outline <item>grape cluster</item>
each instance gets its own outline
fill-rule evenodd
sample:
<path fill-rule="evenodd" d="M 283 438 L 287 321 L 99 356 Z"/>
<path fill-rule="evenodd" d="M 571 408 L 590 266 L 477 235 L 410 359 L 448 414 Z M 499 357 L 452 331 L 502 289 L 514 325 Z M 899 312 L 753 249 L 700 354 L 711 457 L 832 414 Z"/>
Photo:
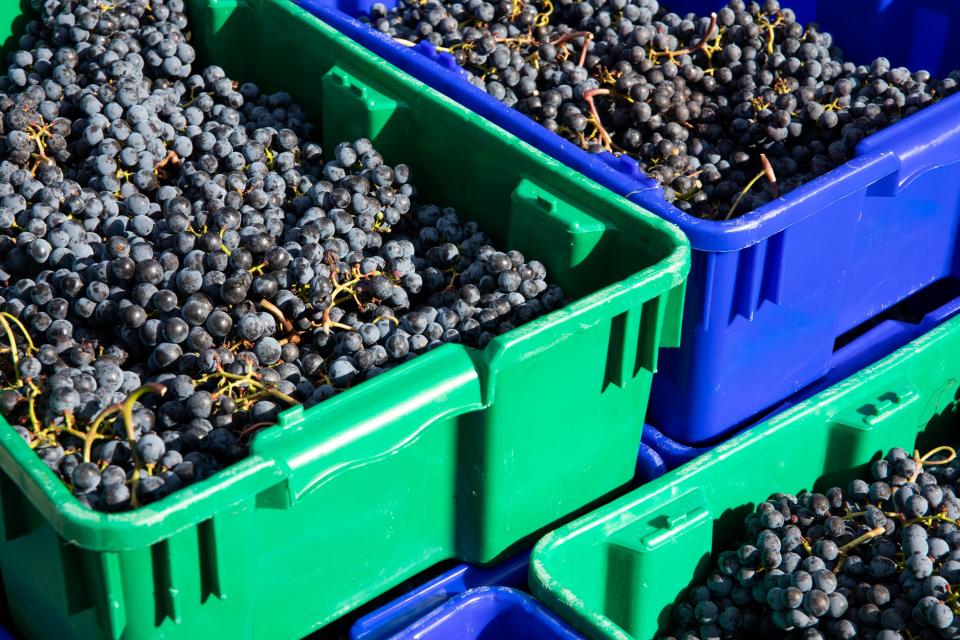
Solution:
<path fill-rule="evenodd" d="M 447 342 L 482 348 L 494 337 L 566 303 L 562 289 L 547 282 L 546 267 L 516 251 L 498 252 L 475 223 L 461 220 L 453 209 L 419 203 L 408 166 L 387 164 L 368 139 L 338 144 L 323 152 L 303 111 L 287 93 L 264 94 L 253 83 L 237 84 L 217 65 L 195 70 L 183 0 L 47 0 L 34 3 L 40 17 L 29 24 L 0 87 L 0 411 L 36 452 L 89 507 L 115 512 L 153 501 L 208 475 L 245 455 L 249 438 L 291 404 L 311 405 Z"/>
<path fill-rule="evenodd" d="M 672 608 L 673 631 L 664 639 L 766 638 L 894 640 L 960 638 L 960 526 L 960 466 L 953 451 L 943 446 L 921 458 L 897 447 L 871 465 L 871 480 L 854 479 L 845 490 L 835 486 L 824 493 L 774 494 L 745 519 L 746 543 L 720 553 L 706 582 L 693 587 L 683 601 Z"/>
<path fill-rule="evenodd" d="M 390 12 L 381 4 L 374 5 L 368 19 L 376 29 L 409 44 L 423 39 L 453 54 L 472 82 L 496 98 L 591 152 L 608 151 L 637 158 L 642 169 L 659 182 L 667 200 L 683 210 L 708 219 L 724 219 L 745 213 L 849 160 L 861 139 L 958 90 L 960 71 L 937 81 L 926 71 L 894 67 L 883 57 L 866 66 L 846 61 L 830 34 L 797 22 L 793 11 L 772 0 L 761 3 L 732 0 L 712 17 L 674 14 L 655 0 L 401 0 Z"/>

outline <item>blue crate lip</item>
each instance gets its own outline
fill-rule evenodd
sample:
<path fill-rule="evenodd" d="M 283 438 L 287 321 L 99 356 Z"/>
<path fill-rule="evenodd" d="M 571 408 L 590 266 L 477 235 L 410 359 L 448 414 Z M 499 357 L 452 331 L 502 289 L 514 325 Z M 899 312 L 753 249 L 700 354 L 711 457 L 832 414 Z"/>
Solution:
<path fill-rule="evenodd" d="M 645 423 L 642 435 L 642 440 L 639 448 L 635 473 L 635 482 L 642 483 L 651 481 L 663 475 L 680 464 L 687 461 L 687 459 L 678 462 L 669 458 L 670 449 L 658 446 L 658 440 L 650 435 L 651 430 L 655 429 L 650 425 Z M 665 437 L 656 430 L 656 435 L 661 439 L 666 440 L 668 444 L 677 444 Z"/>
<path fill-rule="evenodd" d="M 525 638 L 529 640 L 578 640 L 583 637 L 529 594 L 508 587 L 479 587 L 456 596 L 399 633 L 393 636 L 391 640 L 437 640 L 476 639 L 500 636 L 509 629 L 510 636 Z"/>
<path fill-rule="evenodd" d="M 490 567 L 483 567 L 465 563 L 456 566 L 357 620 L 350 628 L 350 640 L 381 640 L 392 636 L 422 616 L 459 594 L 484 586 L 521 587 L 526 584 L 530 553 L 529 549 L 509 559 Z"/>
<path fill-rule="evenodd" d="M 366 0 L 295 0 L 298 4 L 415 77 L 428 78 L 431 85 L 477 113 L 496 123 L 506 122 L 517 136 L 621 195 L 677 225 L 687 234 L 695 250 L 713 252 L 737 251 L 762 241 L 827 207 L 841 197 L 875 183 L 895 172 L 897 177 L 890 196 L 927 170 L 959 161 L 930 151 L 934 147 L 949 144 L 950 136 L 960 132 L 960 94 L 953 95 L 863 140 L 850 161 L 761 207 L 729 221 L 705 220 L 686 213 L 666 202 L 656 181 L 642 172 L 636 160 L 608 153 L 591 154 L 495 99 L 469 81 L 451 54 L 439 51 L 430 42 L 422 41 L 410 48 L 351 16 L 368 14 L 374 3 Z M 944 133 L 921 142 L 916 140 L 916 129 L 926 129 L 932 125 Z M 381 3 L 390 8 L 396 6 L 396 0 Z M 796 12 L 802 20 L 807 11 L 802 8 Z"/>

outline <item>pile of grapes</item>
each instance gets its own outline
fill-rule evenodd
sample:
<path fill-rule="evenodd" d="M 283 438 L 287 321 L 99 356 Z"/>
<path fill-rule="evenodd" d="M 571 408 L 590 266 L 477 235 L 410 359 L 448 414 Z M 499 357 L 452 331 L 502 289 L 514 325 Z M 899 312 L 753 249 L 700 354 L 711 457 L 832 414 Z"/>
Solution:
<path fill-rule="evenodd" d="M 475 223 L 462 221 L 453 209 L 419 203 L 408 166 L 388 165 L 367 139 L 320 149 L 304 112 L 287 93 L 263 94 L 254 84 L 237 84 L 216 65 L 195 70 L 183 0 L 47 0 L 33 3 L 40 17 L 28 25 L 0 86 L 0 411 L 36 453 L 90 507 L 114 512 L 147 503 L 209 475 L 245 455 L 250 438 L 291 404 L 311 405 L 447 342 L 483 348 L 493 337 L 565 304 L 564 291 L 548 282 L 544 265 L 515 251 L 498 252 Z"/>
<path fill-rule="evenodd" d="M 870 480 L 854 479 L 845 490 L 835 486 L 824 493 L 774 494 L 746 518 L 744 532 L 747 543 L 720 553 L 705 583 L 692 588 L 684 601 L 672 608 L 673 631 L 661 640 L 683 640 L 731 638 L 794 638 L 806 640 L 907 640 L 960 638 L 960 467 L 952 450 L 942 446 L 922 457 L 897 448 L 872 464 Z"/>
<path fill-rule="evenodd" d="M 793 11 L 772 0 L 761 3 L 732 0 L 713 16 L 678 15 L 655 0 L 401 0 L 392 11 L 377 3 L 368 19 L 375 28 L 408 44 L 424 39 L 453 54 L 473 82 L 494 97 L 591 152 L 608 151 L 637 158 L 642 169 L 661 183 L 667 200 L 683 210 L 708 219 L 727 219 L 748 212 L 850 160 L 859 141 L 958 90 L 960 70 L 939 81 L 925 71 L 894 67 L 883 57 L 866 66 L 847 61 L 829 33 L 798 23 Z"/>

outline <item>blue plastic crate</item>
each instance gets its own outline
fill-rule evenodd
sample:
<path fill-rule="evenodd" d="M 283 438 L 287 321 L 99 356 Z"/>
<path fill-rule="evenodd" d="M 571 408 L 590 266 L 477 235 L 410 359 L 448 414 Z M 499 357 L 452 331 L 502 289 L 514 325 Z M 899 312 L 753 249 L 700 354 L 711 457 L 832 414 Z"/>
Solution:
<path fill-rule="evenodd" d="M 575 640 L 583 637 L 528 594 L 507 587 L 481 587 L 463 593 L 451 599 L 412 625 L 393 636 L 393 640 L 490 640 L 506 638 L 523 638 L 527 640 Z"/>
<path fill-rule="evenodd" d="M 529 561 L 529 549 L 514 557 L 490 567 L 482 567 L 470 564 L 459 564 L 359 619 L 350 628 L 350 640 L 381 640 L 390 637 L 454 597 L 468 591 L 487 586 L 522 587 L 526 584 Z"/>
<path fill-rule="evenodd" d="M 960 289 L 956 283 L 948 283 L 937 291 L 928 290 L 920 294 L 915 304 L 910 301 L 902 307 L 897 317 L 882 320 L 836 351 L 831 359 L 830 371 L 825 377 L 777 405 L 770 413 L 779 413 L 809 398 L 885 357 L 939 325 L 960 313 L 960 295 L 942 304 L 936 304 L 936 308 L 926 313 L 917 313 L 916 308 L 929 308 L 930 300 L 937 300 L 949 295 L 960 294 Z M 691 446 L 675 441 L 654 427 L 646 424 L 643 433 L 637 473 L 638 480 L 649 481 L 709 451 L 712 447 L 701 447 Z M 744 430 L 757 424 L 752 422 Z"/>
<path fill-rule="evenodd" d="M 954 95 L 862 141 L 852 161 L 735 221 L 704 221 L 667 204 L 652 179 L 644 175 L 633 160 L 605 154 L 592 155 L 490 97 L 467 81 L 449 54 L 437 52 L 428 42 L 409 49 L 351 17 L 369 12 L 370 0 L 298 0 L 304 7 L 392 63 L 601 184 L 679 225 L 689 236 L 694 249 L 693 269 L 689 280 L 681 349 L 663 353 L 651 400 L 650 420 L 672 438 L 695 445 L 718 439 L 828 374 L 836 339 L 932 282 L 960 273 L 956 244 L 960 222 L 960 95 Z M 853 60 L 867 62 L 882 54 L 894 63 L 941 74 L 960 66 L 960 48 L 949 45 L 960 37 L 960 2 L 929 0 L 819 0 L 783 0 L 804 21 L 818 20 Z M 675 11 L 705 13 L 724 5 L 723 0 L 664 0 Z"/>

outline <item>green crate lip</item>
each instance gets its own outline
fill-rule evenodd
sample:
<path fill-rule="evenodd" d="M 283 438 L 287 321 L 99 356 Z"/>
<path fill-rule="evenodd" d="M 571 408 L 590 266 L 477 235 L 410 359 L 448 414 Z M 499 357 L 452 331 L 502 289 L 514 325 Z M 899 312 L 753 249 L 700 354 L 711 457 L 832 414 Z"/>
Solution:
<path fill-rule="evenodd" d="M 161 540 L 193 526 L 227 507 L 222 501 L 211 505 L 208 500 L 215 492 L 220 500 L 228 491 L 230 506 L 286 478 L 285 470 L 277 461 L 253 454 L 199 482 L 179 490 L 155 502 L 132 511 L 113 514 L 95 511 L 84 506 L 74 497 L 67 487 L 1 416 L 0 453 L 0 466 L 34 502 L 54 525 L 58 533 L 70 542 L 92 550 L 115 551 L 135 549 Z M 483 351 L 452 344 L 439 347 L 436 352 L 463 349 L 485 355 L 490 361 L 502 353 L 508 345 L 522 343 L 524 338 L 537 334 L 596 307 L 612 304 L 611 299 L 629 290 L 666 279 L 675 283 L 676 268 L 667 273 L 650 267 L 628 279 L 629 286 L 617 283 L 496 338 Z M 355 394 L 355 386 L 302 412 L 302 417 L 291 424 L 283 424 L 283 420 L 256 436 L 252 444 L 276 439 L 299 429 L 298 425 L 336 403 L 350 402 Z M 430 352 L 390 370 L 365 384 L 391 384 L 394 378 L 408 374 L 414 378 L 411 366 L 429 367 L 436 358 Z M 135 540 L 124 533 L 136 530 Z M 282 413 L 290 415 L 290 408 Z"/>
<path fill-rule="evenodd" d="M 544 535 L 535 545 L 531 555 L 529 583 L 538 598 L 549 603 L 570 622 L 575 618 L 581 622 L 581 631 L 588 628 L 590 636 L 634 640 L 633 636 L 605 615 L 587 607 L 574 590 L 568 588 L 551 574 L 547 557 L 559 547 L 600 527 L 612 531 L 619 530 L 618 518 L 637 507 L 644 511 L 649 510 L 639 505 L 648 505 L 649 509 L 656 509 L 656 497 L 670 492 L 681 482 L 705 469 L 720 463 L 732 454 L 784 428 L 791 428 L 799 417 L 821 413 L 824 420 L 830 419 L 830 414 L 824 407 L 839 398 L 862 389 L 865 380 L 881 377 L 896 369 L 916 352 L 934 348 L 937 343 L 960 331 L 960 316 L 945 323 L 913 341 L 901 349 L 809 399 L 721 444 L 710 451 L 651 482 L 577 519 Z"/>
<path fill-rule="evenodd" d="M 197 524 L 288 477 L 284 467 L 276 460 L 253 454 L 201 481 L 178 491 L 156 502 L 129 512 L 109 514 L 92 510 L 79 503 L 66 486 L 36 455 L 1 416 L 0 451 L 0 467 L 31 500 L 60 536 L 70 543 L 95 551 L 120 551 L 137 549 L 160 541 Z M 659 262 L 576 300 L 564 307 L 496 338 L 482 351 L 471 350 L 489 362 L 505 353 L 509 347 L 597 308 L 615 305 L 630 291 L 650 286 L 666 291 L 683 285 L 690 268 L 691 250 L 686 236 L 675 226 L 630 202 L 619 198 L 614 199 L 607 190 L 524 142 L 515 141 L 541 162 L 572 183 L 592 191 L 598 199 L 617 207 L 630 210 L 631 215 L 644 221 L 666 246 L 673 244 L 672 250 Z M 402 72 L 396 71 L 403 81 L 436 102 L 442 102 L 462 120 L 490 131 L 497 136 L 506 137 L 508 133 L 496 125 L 475 116 L 462 106 Z M 364 384 L 390 384 L 397 376 L 409 373 L 412 366 L 429 366 L 436 358 L 429 352 Z M 296 436 L 299 429 L 295 424 L 282 425 L 282 421 L 255 437 L 251 447 L 269 439 Z M 333 38 L 338 32 L 295 4 L 290 3 L 283 7 Z M 357 389 L 352 388 L 303 412 L 304 421 L 337 402 L 350 402 Z M 371 65 L 385 68 L 383 61 L 353 41 L 342 39 L 343 44 Z M 264 0 L 206 0 L 206 7 L 260 7 Z M 456 345 L 446 345 L 437 350 L 466 349 Z M 557 332 L 557 342 L 565 336 Z"/>
<path fill-rule="evenodd" d="M 203 480 L 173 493 L 155 502 L 132 511 L 112 514 L 95 511 L 84 506 L 74 497 L 67 487 L 8 424 L 0 416 L 0 449 L 0 469 L 8 473 L 20 489 L 27 494 L 65 540 L 91 550 L 116 551 L 136 549 L 169 537 L 288 477 L 278 461 L 253 454 Z M 508 347 L 586 313 L 594 308 L 612 305 L 628 291 L 652 285 L 677 286 L 682 284 L 689 267 L 689 248 L 680 244 L 668 260 L 667 269 L 659 263 L 498 337 L 481 351 L 453 344 L 441 346 L 437 350 L 465 349 L 493 360 Z M 283 425 L 282 421 L 257 435 L 251 444 L 282 437 L 290 431 L 299 431 L 298 424 L 335 403 L 350 402 L 357 390 L 355 386 L 307 410 L 293 424 Z M 363 385 L 390 384 L 393 379 L 409 373 L 412 366 L 427 367 L 437 358 L 430 352 L 392 369 Z M 230 494 L 229 502 L 209 502 L 215 492 L 219 500 Z"/>

